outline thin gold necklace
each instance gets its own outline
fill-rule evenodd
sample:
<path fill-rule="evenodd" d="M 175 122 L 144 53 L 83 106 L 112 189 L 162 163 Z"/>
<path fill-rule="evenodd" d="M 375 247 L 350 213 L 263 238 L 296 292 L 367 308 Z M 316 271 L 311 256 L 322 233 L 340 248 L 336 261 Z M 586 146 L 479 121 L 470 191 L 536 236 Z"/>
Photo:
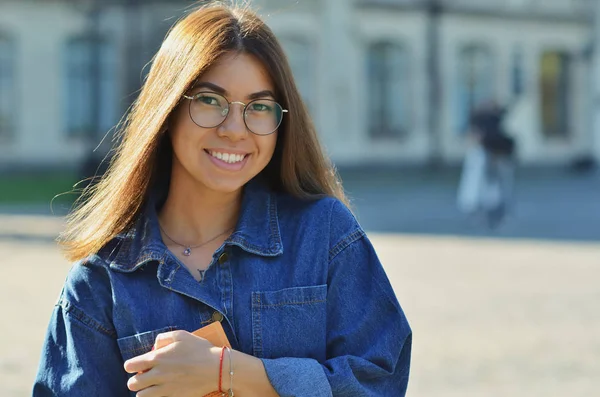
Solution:
<path fill-rule="evenodd" d="M 166 233 L 166 232 L 159 223 L 159 227 L 160 229 L 167 238 L 172 242 L 179 246 L 184 247 L 184 249 L 181 253 L 185 256 L 190 256 L 192 252 L 192 249 L 201 247 L 208 244 L 223 235 L 233 230 L 233 228 L 230 228 L 212 238 L 211 239 L 200 244 L 195 246 L 193 246 L 182 244 L 176 241 Z"/>

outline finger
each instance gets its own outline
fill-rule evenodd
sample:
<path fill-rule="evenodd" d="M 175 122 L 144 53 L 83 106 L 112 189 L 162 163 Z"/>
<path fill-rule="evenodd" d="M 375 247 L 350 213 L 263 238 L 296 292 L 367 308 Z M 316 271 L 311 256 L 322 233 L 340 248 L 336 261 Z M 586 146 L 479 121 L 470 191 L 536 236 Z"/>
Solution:
<path fill-rule="evenodd" d="M 129 390 L 136 392 L 150 387 L 160 385 L 160 380 L 157 371 L 153 369 L 143 373 L 139 373 L 130 378 L 127 382 L 127 386 Z"/>
<path fill-rule="evenodd" d="M 164 333 L 157 335 L 154 346 L 154 350 L 157 350 L 178 341 L 185 339 L 189 333 L 185 331 L 178 330 L 176 331 L 172 331 Z"/>
<path fill-rule="evenodd" d="M 144 372 L 150 369 L 154 366 L 156 359 L 156 353 L 153 351 L 137 356 L 128 360 L 124 362 L 124 368 L 126 372 L 131 373 Z"/>
<path fill-rule="evenodd" d="M 157 386 L 152 386 L 140 391 L 136 394 L 136 397 L 162 397 L 169 396 L 169 394 L 165 387 L 161 385 L 155 385 Z"/>

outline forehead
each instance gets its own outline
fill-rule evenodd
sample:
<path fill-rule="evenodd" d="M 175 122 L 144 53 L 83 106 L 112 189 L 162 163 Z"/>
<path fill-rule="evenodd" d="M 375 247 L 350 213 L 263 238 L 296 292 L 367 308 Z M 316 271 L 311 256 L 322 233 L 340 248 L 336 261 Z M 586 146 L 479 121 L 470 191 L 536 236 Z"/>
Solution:
<path fill-rule="evenodd" d="M 273 83 L 269 73 L 263 64 L 255 57 L 249 54 L 243 53 L 237 54 L 227 54 L 222 57 L 205 72 L 196 82 L 209 82 L 219 86 L 226 90 L 232 96 L 245 96 L 257 92 L 267 90 L 274 91 Z"/>

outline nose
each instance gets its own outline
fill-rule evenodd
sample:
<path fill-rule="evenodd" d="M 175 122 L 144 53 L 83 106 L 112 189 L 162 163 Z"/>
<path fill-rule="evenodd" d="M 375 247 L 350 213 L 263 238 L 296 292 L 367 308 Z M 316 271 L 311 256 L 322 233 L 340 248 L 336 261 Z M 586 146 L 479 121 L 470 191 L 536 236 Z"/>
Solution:
<path fill-rule="evenodd" d="M 245 138 L 248 132 L 243 118 L 244 104 L 236 102 L 230 103 L 228 112 L 225 114 L 226 118 L 224 122 L 218 127 L 217 132 L 220 137 L 226 138 L 234 142 Z"/>

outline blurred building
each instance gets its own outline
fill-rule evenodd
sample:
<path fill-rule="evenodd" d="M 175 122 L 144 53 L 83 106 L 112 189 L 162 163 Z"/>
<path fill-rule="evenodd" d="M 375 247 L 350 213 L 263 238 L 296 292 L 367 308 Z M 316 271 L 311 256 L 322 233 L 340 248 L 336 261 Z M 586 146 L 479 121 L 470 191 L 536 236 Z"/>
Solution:
<path fill-rule="evenodd" d="M 511 107 L 508 128 L 518 141 L 521 162 L 538 165 L 565 164 L 580 156 L 590 155 L 600 159 L 599 137 L 594 135 L 594 87 L 598 86 L 593 71 L 595 47 L 592 0 L 257 0 L 253 2 L 280 38 L 288 54 L 300 88 L 331 156 L 339 165 L 423 163 L 434 161 L 457 163 L 462 157 L 469 113 L 478 105 L 492 100 Z M 35 167 L 78 166 L 120 118 L 134 99 L 146 71 L 143 67 L 157 50 L 170 25 L 191 6 L 189 1 L 111 0 L 0 0 L 0 167 Z"/>

